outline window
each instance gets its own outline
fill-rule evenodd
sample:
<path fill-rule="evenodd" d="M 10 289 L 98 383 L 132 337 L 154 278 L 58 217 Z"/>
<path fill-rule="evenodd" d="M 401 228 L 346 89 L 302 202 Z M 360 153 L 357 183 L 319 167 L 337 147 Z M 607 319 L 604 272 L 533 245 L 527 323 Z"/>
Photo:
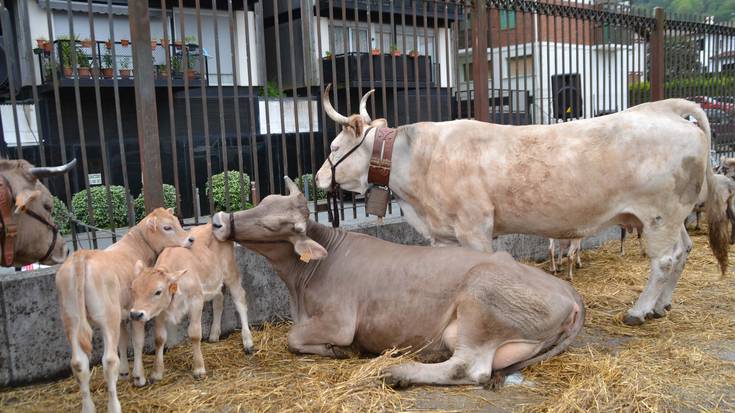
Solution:
<path fill-rule="evenodd" d="M 500 10 L 500 30 L 513 29 L 516 27 L 516 15 L 515 11 Z"/>
<path fill-rule="evenodd" d="M 335 25 L 331 33 L 334 44 L 334 55 L 344 54 L 346 52 L 368 52 L 369 50 L 367 28 L 359 27 L 348 27 Z M 345 41 L 349 50 L 345 51 Z"/>
<path fill-rule="evenodd" d="M 533 56 L 527 55 L 529 56 L 520 56 L 512 57 L 508 58 L 508 69 L 509 77 L 520 77 L 532 75 L 534 70 L 533 66 L 534 62 L 533 60 Z"/>
<path fill-rule="evenodd" d="M 473 64 L 471 60 L 469 62 L 461 64 L 460 82 L 473 81 Z M 488 80 L 492 79 L 493 74 L 493 70 L 492 61 L 488 60 L 487 64 L 488 70 Z M 463 58 L 459 59 L 463 61 Z"/>

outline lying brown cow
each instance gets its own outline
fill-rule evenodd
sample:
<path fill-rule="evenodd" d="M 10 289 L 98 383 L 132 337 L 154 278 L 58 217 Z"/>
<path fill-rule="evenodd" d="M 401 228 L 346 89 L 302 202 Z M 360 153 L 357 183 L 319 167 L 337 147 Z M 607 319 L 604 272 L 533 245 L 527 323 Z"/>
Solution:
<path fill-rule="evenodd" d="M 48 190 L 38 179 L 68 173 L 76 163 L 76 158 L 63 166 L 55 167 L 35 167 L 23 160 L 10 160 L 0 159 L 0 214 L 2 218 L 0 225 L 0 246 L 2 250 L 0 265 L 7 267 L 18 267 L 37 262 L 48 265 L 60 264 L 68 255 L 65 239 L 58 233 L 57 227 L 52 218 L 53 200 Z"/>
<path fill-rule="evenodd" d="M 246 353 L 251 353 L 253 348 L 252 338 L 248 323 L 245 291 L 241 285 L 241 277 L 235 259 L 233 242 L 228 240 L 223 242 L 213 239 L 211 223 L 192 228 L 189 233 L 198 241 L 190 248 L 173 247 L 165 249 L 158 259 L 155 268 L 145 268 L 142 262 L 136 263 L 136 273 L 140 274 L 132 283 L 132 304 L 130 312 L 130 319 L 147 321 L 155 317 L 155 334 L 156 358 L 151 381 L 162 380 L 164 369 L 163 352 L 167 337 L 166 323 L 179 324 L 185 316 L 189 315 L 188 334 L 192 342 L 193 356 L 193 373 L 196 378 L 207 376 L 201 351 L 201 319 L 204 302 L 213 301 L 213 318 L 208 341 L 219 341 L 224 297 L 222 291 L 223 285 L 227 286 L 240 318 L 242 341 Z M 141 350 L 137 349 L 135 354 L 142 354 Z M 136 359 L 136 364 L 143 362 Z"/>
<path fill-rule="evenodd" d="M 221 240 L 233 239 L 267 258 L 288 289 L 294 325 L 287 337 L 291 352 L 341 357 L 350 349 L 375 354 L 391 348 L 424 348 L 423 354 L 451 354 L 447 360 L 436 364 L 408 363 L 391 368 L 387 373 L 392 384 L 484 384 L 509 372 L 520 369 L 562 352 L 582 329 L 585 308 L 580 297 L 571 285 L 538 269 L 518 263 L 507 253 L 490 254 L 457 247 L 437 248 L 394 244 L 366 235 L 330 228 L 309 220 L 306 200 L 292 180 L 286 178 L 290 196 L 269 195 L 255 208 L 230 215 L 220 212 L 212 218 L 215 237 Z"/>
<path fill-rule="evenodd" d="M 92 330 L 89 322 L 100 327 L 104 342 L 104 351 L 102 362 L 108 393 L 108 412 L 121 412 L 116 389 L 118 370 L 125 376 L 128 371 L 127 355 L 128 329 L 123 322 L 127 320 L 131 304 L 131 284 L 135 274 L 134 266 L 138 259 L 151 266 L 164 248 L 175 246 L 191 247 L 193 240 L 181 227 L 172 210 L 157 208 L 125 235 L 121 240 L 104 250 L 80 250 L 71 255 L 56 272 L 56 286 L 59 296 L 61 316 L 72 352 L 71 367 L 82 393 L 82 411 L 87 413 L 96 411 L 90 393 L 90 378 L 89 359 L 92 349 Z M 133 341 L 142 343 L 144 336 L 144 322 L 133 322 Z M 142 364 L 134 366 L 133 374 L 136 386 L 146 384 L 138 371 L 142 371 Z M 136 359 L 140 360 L 141 355 L 136 353 Z M 141 344 L 135 349 L 143 349 Z"/>

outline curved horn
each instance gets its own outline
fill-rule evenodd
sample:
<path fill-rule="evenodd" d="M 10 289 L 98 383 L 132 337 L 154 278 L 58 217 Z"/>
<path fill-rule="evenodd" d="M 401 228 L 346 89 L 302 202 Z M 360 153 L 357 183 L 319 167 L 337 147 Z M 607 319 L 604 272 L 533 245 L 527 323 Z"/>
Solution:
<path fill-rule="evenodd" d="M 297 185 L 287 176 L 284 176 L 284 180 L 287 188 L 288 194 L 290 196 L 301 194 L 301 192 Z"/>
<path fill-rule="evenodd" d="M 66 164 L 60 166 L 50 167 L 34 167 L 30 168 L 30 173 L 37 178 L 42 178 L 59 175 L 67 173 L 75 166 L 77 162 L 76 157 Z"/>
<path fill-rule="evenodd" d="M 366 93 L 361 99 L 359 107 L 359 113 L 362 117 L 366 124 L 370 124 L 372 121 L 370 116 L 367 111 L 366 105 L 369 98 L 375 91 L 376 90 L 372 89 Z"/>
<path fill-rule="evenodd" d="M 343 125 L 348 123 L 348 118 L 340 114 L 335 110 L 331 104 L 329 97 L 329 92 L 331 88 L 331 83 L 326 86 L 322 96 L 322 102 L 323 108 L 326 114 L 334 121 L 339 124 Z"/>

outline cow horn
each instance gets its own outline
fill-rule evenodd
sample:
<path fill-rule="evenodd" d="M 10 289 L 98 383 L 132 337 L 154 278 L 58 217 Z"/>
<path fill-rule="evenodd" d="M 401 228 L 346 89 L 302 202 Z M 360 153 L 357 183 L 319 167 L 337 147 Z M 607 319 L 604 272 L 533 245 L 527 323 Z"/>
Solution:
<path fill-rule="evenodd" d="M 301 192 L 297 185 L 287 176 L 284 176 L 284 180 L 287 188 L 288 194 L 290 196 L 301 194 Z"/>
<path fill-rule="evenodd" d="M 334 121 L 339 124 L 344 125 L 348 123 L 348 118 L 340 114 L 335 110 L 331 104 L 329 97 L 329 92 L 331 88 L 331 83 L 326 86 L 322 96 L 322 104 L 326 114 Z"/>
<path fill-rule="evenodd" d="M 369 115 L 366 107 L 367 101 L 369 98 L 375 91 L 376 90 L 372 89 L 366 93 L 361 99 L 359 107 L 359 113 L 362 117 L 366 124 L 370 124 L 372 121 L 370 115 Z"/>
<path fill-rule="evenodd" d="M 30 168 L 30 173 L 37 178 L 42 178 L 59 175 L 67 173 L 75 166 L 77 162 L 76 157 L 69 162 L 65 164 L 60 166 L 50 167 L 34 167 Z"/>

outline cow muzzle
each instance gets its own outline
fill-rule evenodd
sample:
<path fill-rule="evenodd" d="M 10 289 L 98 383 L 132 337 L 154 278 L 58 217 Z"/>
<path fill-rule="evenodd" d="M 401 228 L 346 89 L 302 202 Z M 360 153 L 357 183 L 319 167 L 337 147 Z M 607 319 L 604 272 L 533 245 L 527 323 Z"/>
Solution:
<path fill-rule="evenodd" d="M 140 321 L 146 321 L 145 318 L 145 312 L 143 311 L 132 310 L 129 312 L 129 316 L 131 320 Z"/>

